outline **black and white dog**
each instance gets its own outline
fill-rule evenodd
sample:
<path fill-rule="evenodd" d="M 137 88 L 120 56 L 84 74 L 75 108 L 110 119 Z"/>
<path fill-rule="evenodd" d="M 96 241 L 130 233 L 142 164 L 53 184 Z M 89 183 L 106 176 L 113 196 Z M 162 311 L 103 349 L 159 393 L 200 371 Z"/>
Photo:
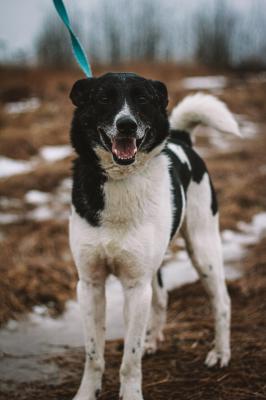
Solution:
<path fill-rule="evenodd" d="M 192 261 L 210 297 L 215 319 L 215 345 L 206 357 L 206 364 L 210 367 L 218 363 L 223 367 L 230 361 L 230 301 L 225 284 L 216 198 L 205 164 L 193 149 L 189 133 L 199 124 L 210 126 L 222 132 L 228 132 L 239 135 L 237 123 L 224 104 L 212 96 L 203 93 L 187 97 L 174 109 L 170 118 L 170 129 L 166 109 L 168 101 L 167 89 L 163 83 L 146 79 L 132 73 L 109 73 L 100 77 L 80 80 L 74 84 L 70 97 L 76 108 L 72 123 L 71 140 L 78 157 L 75 161 L 73 171 L 72 214 L 70 218 L 70 244 L 79 277 L 78 295 L 84 326 L 86 353 L 86 363 L 82 381 L 75 400 L 94 400 L 99 396 L 104 368 L 105 319 L 105 281 L 109 274 L 113 274 L 119 278 L 123 287 L 125 299 L 124 314 L 126 330 L 124 352 L 120 374 L 120 395 L 123 400 L 143 400 L 141 385 L 141 359 L 144 351 L 155 352 L 157 341 L 162 338 L 162 331 L 166 313 L 167 299 L 159 271 L 170 243 L 175 240 L 179 232 L 183 235 Z"/>

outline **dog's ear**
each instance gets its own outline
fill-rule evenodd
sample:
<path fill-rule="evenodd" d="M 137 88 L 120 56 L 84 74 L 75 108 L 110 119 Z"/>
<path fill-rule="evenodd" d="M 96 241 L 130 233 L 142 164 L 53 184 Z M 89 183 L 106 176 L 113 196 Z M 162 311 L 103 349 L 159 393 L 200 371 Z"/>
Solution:
<path fill-rule="evenodd" d="M 81 79 L 75 82 L 72 88 L 69 96 L 73 104 L 78 107 L 83 105 L 85 102 L 89 100 L 91 90 L 92 90 L 93 85 L 96 78 L 88 78 L 84 79 Z"/>
<path fill-rule="evenodd" d="M 161 105 L 163 109 L 166 109 L 168 104 L 168 91 L 166 85 L 160 81 L 152 80 L 151 83 L 156 93 L 156 95 L 160 105 Z"/>

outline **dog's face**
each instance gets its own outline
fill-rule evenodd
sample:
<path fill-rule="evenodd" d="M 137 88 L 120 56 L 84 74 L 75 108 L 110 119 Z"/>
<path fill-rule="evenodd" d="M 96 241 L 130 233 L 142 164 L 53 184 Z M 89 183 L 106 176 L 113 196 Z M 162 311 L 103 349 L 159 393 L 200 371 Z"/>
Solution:
<path fill-rule="evenodd" d="M 79 155 L 85 157 L 90 148 L 95 149 L 100 148 L 112 154 L 114 163 L 121 165 L 128 165 L 134 163 L 139 152 L 150 152 L 156 147 L 162 144 L 167 137 L 169 132 L 168 118 L 166 112 L 168 101 L 167 89 L 163 83 L 146 79 L 132 73 L 109 73 L 97 78 L 83 79 L 76 82 L 71 90 L 70 97 L 73 103 L 77 108 L 74 114 L 71 135 L 72 144 Z"/>

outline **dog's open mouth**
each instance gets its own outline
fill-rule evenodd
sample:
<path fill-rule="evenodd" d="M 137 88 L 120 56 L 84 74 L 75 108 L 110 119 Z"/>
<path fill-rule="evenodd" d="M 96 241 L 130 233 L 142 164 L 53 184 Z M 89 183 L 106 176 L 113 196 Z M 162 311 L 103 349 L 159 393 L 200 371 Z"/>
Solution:
<path fill-rule="evenodd" d="M 112 141 L 112 152 L 114 160 L 114 161 L 120 164 L 127 165 L 133 163 L 135 160 L 135 156 L 137 152 L 137 142 L 136 138 L 132 138 L 126 137 L 128 138 L 114 138 Z"/>
<path fill-rule="evenodd" d="M 148 127 L 145 132 L 144 136 L 139 139 L 133 137 L 119 136 L 113 137 L 112 139 L 106 134 L 104 129 L 100 128 L 99 129 L 100 136 L 103 144 L 106 149 L 112 153 L 113 158 L 114 162 L 120 165 L 129 165 L 135 162 L 135 158 L 138 151 L 142 146 L 145 139 L 146 135 L 150 130 L 150 127 Z"/>

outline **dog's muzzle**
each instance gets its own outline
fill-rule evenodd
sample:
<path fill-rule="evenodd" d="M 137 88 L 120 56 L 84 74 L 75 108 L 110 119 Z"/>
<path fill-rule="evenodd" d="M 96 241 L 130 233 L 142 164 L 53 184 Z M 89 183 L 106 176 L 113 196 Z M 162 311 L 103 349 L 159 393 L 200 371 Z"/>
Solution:
<path fill-rule="evenodd" d="M 150 127 L 146 128 L 144 133 L 140 138 L 137 133 L 138 131 L 138 125 L 133 121 L 126 121 L 123 116 L 122 125 L 120 120 L 118 120 L 116 125 L 117 133 L 116 135 L 109 136 L 107 132 L 102 128 L 98 128 L 103 143 L 105 148 L 112 152 L 114 163 L 121 165 L 129 165 L 135 163 L 135 157 L 145 138 L 148 131 L 150 131 Z"/>
<path fill-rule="evenodd" d="M 137 138 L 136 140 L 137 130 L 138 126 L 135 120 L 129 116 L 121 116 L 116 122 L 116 128 L 118 133 L 112 140 L 112 152 L 114 159 L 114 161 L 120 164 L 131 164 L 135 159 L 135 155 L 137 151 Z"/>

